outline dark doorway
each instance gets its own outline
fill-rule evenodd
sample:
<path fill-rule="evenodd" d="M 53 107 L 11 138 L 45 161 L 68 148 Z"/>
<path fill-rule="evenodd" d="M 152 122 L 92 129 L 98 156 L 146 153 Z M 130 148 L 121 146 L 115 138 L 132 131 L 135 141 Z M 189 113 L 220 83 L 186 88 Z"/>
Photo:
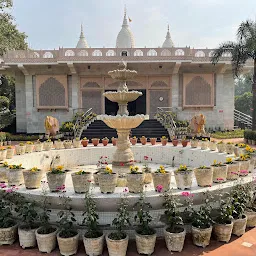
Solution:
<path fill-rule="evenodd" d="M 128 111 L 130 116 L 133 116 L 137 114 L 146 114 L 146 90 L 135 90 L 142 92 L 143 95 L 141 96 L 135 101 L 128 103 Z M 118 110 L 118 104 L 114 102 L 109 101 L 106 97 L 105 100 L 105 113 L 108 115 L 116 115 Z"/>

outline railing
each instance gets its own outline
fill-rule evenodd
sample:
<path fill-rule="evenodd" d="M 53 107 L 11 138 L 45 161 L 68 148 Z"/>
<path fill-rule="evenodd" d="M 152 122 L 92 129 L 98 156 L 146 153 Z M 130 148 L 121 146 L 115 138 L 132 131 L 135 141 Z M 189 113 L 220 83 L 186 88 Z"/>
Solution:
<path fill-rule="evenodd" d="M 251 128 L 252 126 L 252 117 L 250 115 L 244 114 L 245 113 L 239 111 L 235 109 L 234 112 L 234 120 L 239 122 L 241 123 L 248 128 Z"/>

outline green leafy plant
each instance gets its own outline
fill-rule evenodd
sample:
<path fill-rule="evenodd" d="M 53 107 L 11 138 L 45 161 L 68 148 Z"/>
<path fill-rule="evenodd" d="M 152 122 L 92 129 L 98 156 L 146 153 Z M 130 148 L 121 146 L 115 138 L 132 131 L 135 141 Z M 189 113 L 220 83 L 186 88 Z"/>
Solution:
<path fill-rule="evenodd" d="M 12 205 L 10 201 L 5 200 L 5 191 L 1 191 L 0 198 L 0 228 L 8 228 L 14 226 L 16 223 L 14 219 L 14 217 L 12 213 Z"/>
<path fill-rule="evenodd" d="M 50 169 L 50 170 L 52 174 L 61 174 L 65 173 L 64 168 L 64 166 L 59 166 L 55 167 Z"/>
<path fill-rule="evenodd" d="M 232 201 L 230 196 L 229 193 L 225 193 L 226 198 L 224 200 L 223 197 L 225 195 L 221 194 L 219 196 L 219 206 L 217 209 L 218 214 L 217 215 L 216 219 L 216 223 L 221 224 L 231 224 L 232 220 L 233 220 L 233 216 L 234 206 L 232 205 Z"/>

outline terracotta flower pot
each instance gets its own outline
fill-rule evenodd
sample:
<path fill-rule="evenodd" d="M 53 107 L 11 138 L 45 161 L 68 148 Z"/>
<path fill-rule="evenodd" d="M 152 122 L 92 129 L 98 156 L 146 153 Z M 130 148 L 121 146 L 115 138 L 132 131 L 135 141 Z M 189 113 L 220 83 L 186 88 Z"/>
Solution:
<path fill-rule="evenodd" d="M 190 189 L 192 185 L 193 171 L 176 171 L 178 170 L 174 171 L 174 174 L 176 182 L 177 188 L 180 189 L 184 190 L 185 189 Z"/>
<path fill-rule="evenodd" d="M 89 140 L 82 140 L 81 142 L 83 146 L 83 147 L 87 147 L 89 142 Z"/>
<path fill-rule="evenodd" d="M 76 148 L 80 148 L 81 146 L 81 140 L 78 140 L 74 139 L 73 142 L 73 147 Z"/>
<path fill-rule="evenodd" d="M 72 173 L 71 176 L 75 193 L 84 193 L 89 191 L 91 184 L 92 179 L 93 177 L 92 173 L 88 172 L 88 173 L 80 175 L 75 174 L 77 173 Z"/>
<path fill-rule="evenodd" d="M 23 184 L 24 182 L 23 173 L 23 169 L 9 169 L 8 167 L 7 172 L 8 186 L 19 186 Z"/>
<path fill-rule="evenodd" d="M 150 141 L 151 145 L 155 145 L 157 140 L 157 138 L 150 138 Z"/>
<path fill-rule="evenodd" d="M 199 144 L 199 141 L 197 140 L 192 140 L 190 141 L 191 147 L 192 148 L 197 148 Z"/>
<path fill-rule="evenodd" d="M 7 150 L 5 149 L 1 149 L 0 152 L 0 161 L 2 161 L 6 159 L 7 154 Z"/>
<path fill-rule="evenodd" d="M 239 219 L 235 219 L 233 222 L 233 227 L 232 234 L 237 235 L 235 236 L 240 236 L 244 234 L 246 229 L 247 217 L 244 215 L 243 217 Z"/>
<path fill-rule="evenodd" d="M 83 242 L 85 249 L 86 254 L 89 255 L 97 256 L 102 255 L 103 251 L 104 243 L 104 235 L 101 236 L 97 238 L 88 238 L 84 236 L 83 237 Z"/>
<path fill-rule="evenodd" d="M 53 251 L 56 247 L 56 243 L 57 243 L 56 239 L 57 231 L 57 227 L 54 232 L 47 234 L 40 234 L 40 229 L 41 228 L 37 229 L 35 233 L 36 235 L 36 237 L 38 248 L 39 251 L 45 253 L 49 253 Z"/>
<path fill-rule="evenodd" d="M 112 138 L 111 141 L 112 141 L 112 145 L 115 146 L 116 146 L 117 142 L 117 138 Z"/>
<path fill-rule="evenodd" d="M 226 144 L 226 153 L 229 154 L 233 154 L 234 152 L 234 145 L 232 144 Z"/>
<path fill-rule="evenodd" d="M 140 141 L 142 145 L 146 145 L 147 141 L 147 138 L 143 137 L 142 138 L 141 136 Z"/>
<path fill-rule="evenodd" d="M 156 240 L 156 233 L 152 235 L 144 235 L 138 234 L 136 231 L 135 235 L 137 251 L 140 254 L 144 254 L 149 255 L 153 254 L 155 246 Z"/>
<path fill-rule="evenodd" d="M 161 142 L 162 146 L 166 146 L 168 142 L 168 139 L 162 139 L 161 137 Z"/>
<path fill-rule="evenodd" d="M 60 150 L 60 149 L 64 148 L 63 142 L 61 141 L 54 141 L 54 146 L 56 150 Z"/>
<path fill-rule="evenodd" d="M 57 187 L 61 187 L 61 186 L 65 185 L 66 175 L 66 173 L 58 174 L 54 174 L 50 172 L 48 172 L 46 176 L 47 176 L 48 185 L 51 192 L 56 192 L 58 191 Z"/>
<path fill-rule="evenodd" d="M 130 141 L 132 145 L 136 145 L 137 141 L 137 138 L 130 138 Z"/>
<path fill-rule="evenodd" d="M 209 167 L 207 167 L 203 169 L 195 168 L 194 171 L 198 186 L 203 187 L 207 187 L 212 186 L 213 180 L 213 169 Z"/>
<path fill-rule="evenodd" d="M 203 229 L 197 228 L 193 226 L 192 227 L 192 236 L 193 244 L 197 246 L 202 247 L 204 248 L 210 244 L 210 240 L 212 231 L 212 226 L 208 228 Z"/>
<path fill-rule="evenodd" d="M 201 141 L 201 150 L 207 150 L 208 148 L 208 146 L 209 142 L 207 141 Z"/>
<path fill-rule="evenodd" d="M 36 153 L 37 152 L 41 152 L 43 150 L 44 144 L 42 143 L 35 143 L 34 148 Z"/>
<path fill-rule="evenodd" d="M 96 146 L 99 144 L 99 139 L 95 138 L 92 139 L 92 143 L 95 147 Z"/>
<path fill-rule="evenodd" d="M 163 186 L 163 191 L 166 191 L 170 189 L 171 173 L 167 172 L 165 173 L 152 173 L 154 188 L 157 189 L 155 188 L 159 185 Z"/>
<path fill-rule="evenodd" d="M 79 237 L 79 236 L 78 232 L 75 236 L 67 238 L 63 238 L 59 236 L 59 232 L 57 235 L 57 239 L 60 252 L 60 254 L 66 256 L 73 255 L 77 253 Z"/>
<path fill-rule="evenodd" d="M 28 153 L 32 153 L 33 152 L 34 146 L 33 144 L 26 144 L 26 147 L 25 152 Z"/>
<path fill-rule="evenodd" d="M 217 148 L 219 152 L 220 153 L 224 153 L 226 150 L 226 145 L 223 143 L 217 143 Z"/>
<path fill-rule="evenodd" d="M 247 222 L 246 227 L 256 227 L 256 212 L 252 211 L 246 211 L 245 214 L 247 218 Z"/>
<path fill-rule="evenodd" d="M 215 224 L 213 228 L 213 231 L 216 237 L 217 241 L 226 242 L 226 243 L 230 241 L 231 236 L 233 227 L 233 222 L 229 223 L 231 224 Z"/>
<path fill-rule="evenodd" d="M 45 151 L 50 151 L 53 147 L 53 142 L 46 142 L 48 141 L 44 142 L 44 146 L 43 146 Z"/>
<path fill-rule="evenodd" d="M 35 233 L 36 231 L 36 227 L 35 229 L 31 229 L 25 230 L 27 229 L 22 229 L 20 226 L 18 229 L 19 241 L 19 243 L 22 248 L 22 249 L 35 247 L 36 245 L 36 237 Z"/>
<path fill-rule="evenodd" d="M 114 240 L 109 238 L 110 233 L 109 235 L 106 236 L 106 239 L 107 245 L 109 256 L 126 256 L 127 249 L 128 245 L 128 241 L 129 239 L 128 235 L 125 236 L 127 237 L 121 240 Z"/>
<path fill-rule="evenodd" d="M 19 145 L 15 145 L 16 154 L 19 155 L 24 155 L 25 154 L 26 146 L 25 145 L 23 146 Z"/>
<path fill-rule="evenodd" d="M 107 140 L 105 139 L 103 140 L 102 141 L 103 146 L 107 146 L 109 141 L 107 138 Z"/>
<path fill-rule="evenodd" d="M 7 148 L 6 160 L 7 159 L 12 159 L 14 155 L 15 150 L 13 149 L 15 148 Z"/>
<path fill-rule="evenodd" d="M 173 139 L 172 142 L 173 146 L 177 146 L 179 141 L 177 139 Z"/>
<path fill-rule="evenodd" d="M 117 183 L 117 179 L 118 175 L 116 173 L 108 174 L 102 173 L 100 173 L 98 174 L 99 186 L 102 193 L 114 193 Z"/>
<path fill-rule="evenodd" d="M 41 170 L 33 172 L 29 170 L 25 170 L 24 172 L 23 170 L 23 174 L 25 186 L 28 189 L 36 189 L 40 187 L 43 174 L 43 171 Z"/>
<path fill-rule="evenodd" d="M 168 228 L 167 228 L 165 229 L 164 230 L 164 235 L 167 249 L 171 252 L 173 251 L 177 252 L 181 252 L 183 248 L 186 234 L 186 232 L 184 228 L 179 228 L 181 229 L 180 232 L 176 233 L 172 233 L 168 231 Z"/>
<path fill-rule="evenodd" d="M 11 245 L 16 241 L 17 237 L 17 224 L 14 225 L 14 226 L 6 228 L 0 228 L 0 245 Z"/>
<path fill-rule="evenodd" d="M 238 162 L 234 162 L 231 164 L 226 164 L 227 166 L 227 180 L 234 180 L 238 179 L 239 175 L 239 164 Z"/>
<path fill-rule="evenodd" d="M 7 178 L 8 171 L 7 167 L 6 167 L 1 164 L 0 165 L 0 183 L 3 183 L 8 182 L 8 176 Z"/>
<path fill-rule="evenodd" d="M 181 142 L 183 147 L 187 147 L 188 141 L 189 140 L 182 140 L 182 142 Z"/>
<path fill-rule="evenodd" d="M 211 166 L 211 167 L 213 170 L 213 182 L 217 183 L 221 183 L 226 182 L 227 176 L 227 165 L 224 165 L 220 166 Z"/>
<path fill-rule="evenodd" d="M 212 151 L 216 151 L 217 147 L 217 146 L 216 142 L 214 142 L 210 141 L 208 145 L 210 150 Z"/>
<path fill-rule="evenodd" d="M 127 181 L 127 186 L 129 190 L 130 193 L 139 193 L 143 192 L 144 186 L 145 173 L 141 173 L 133 174 L 129 173 L 126 175 Z"/>
<path fill-rule="evenodd" d="M 65 149 L 71 149 L 73 145 L 73 142 L 71 141 L 64 141 L 63 144 Z"/>

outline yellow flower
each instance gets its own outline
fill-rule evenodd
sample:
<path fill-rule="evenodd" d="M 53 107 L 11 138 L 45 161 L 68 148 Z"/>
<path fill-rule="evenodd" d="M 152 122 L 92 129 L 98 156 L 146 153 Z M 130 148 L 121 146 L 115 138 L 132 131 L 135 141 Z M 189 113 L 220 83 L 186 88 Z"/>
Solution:
<path fill-rule="evenodd" d="M 226 163 L 231 163 L 232 162 L 232 158 L 228 157 L 230 158 L 226 158 Z"/>
<path fill-rule="evenodd" d="M 62 165 L 60 165 L 55 168 L 60 171 L 63 170 L 64 166 Z"/>
<path fill-rule="evenodd" d="M 160 165 L 159 168 L 161 170 L 165 170 L 164 166 L 162 165 Z"/>
<path fill-rule="evenodd" d="M 109 174 L 112 174 L 112 169 L 111 168 L 107 166 L 105 169 L 105 172 Z"/>
<path fill-rule="evenodd" d="M 166 173 L 165 169 L 160 169 L 160 173 Z"/>
<path fill-rule="evenodd" d="M 32 167 L 34 168 L 30 168 L 32 169 L 29 171 L 34 172 L 38 171 L 38 168 L 36 167 Z"/>
<path fill-rule="evenodd" d="M 130 168 L 131 171 L 133 168 L 133 166 L 128 167 Z"/>
<path fill-rule="evenodd" d="M 213 164 L 215 164 L 213 165 L 217 164 L 217 160 L 214 160 Z"/>
<path fill-rule="evenodd" d="M 136 166 L 134 167 L 135 171 L 138 171 L 140 169 L 138 168 L 140 167 Z"/>

